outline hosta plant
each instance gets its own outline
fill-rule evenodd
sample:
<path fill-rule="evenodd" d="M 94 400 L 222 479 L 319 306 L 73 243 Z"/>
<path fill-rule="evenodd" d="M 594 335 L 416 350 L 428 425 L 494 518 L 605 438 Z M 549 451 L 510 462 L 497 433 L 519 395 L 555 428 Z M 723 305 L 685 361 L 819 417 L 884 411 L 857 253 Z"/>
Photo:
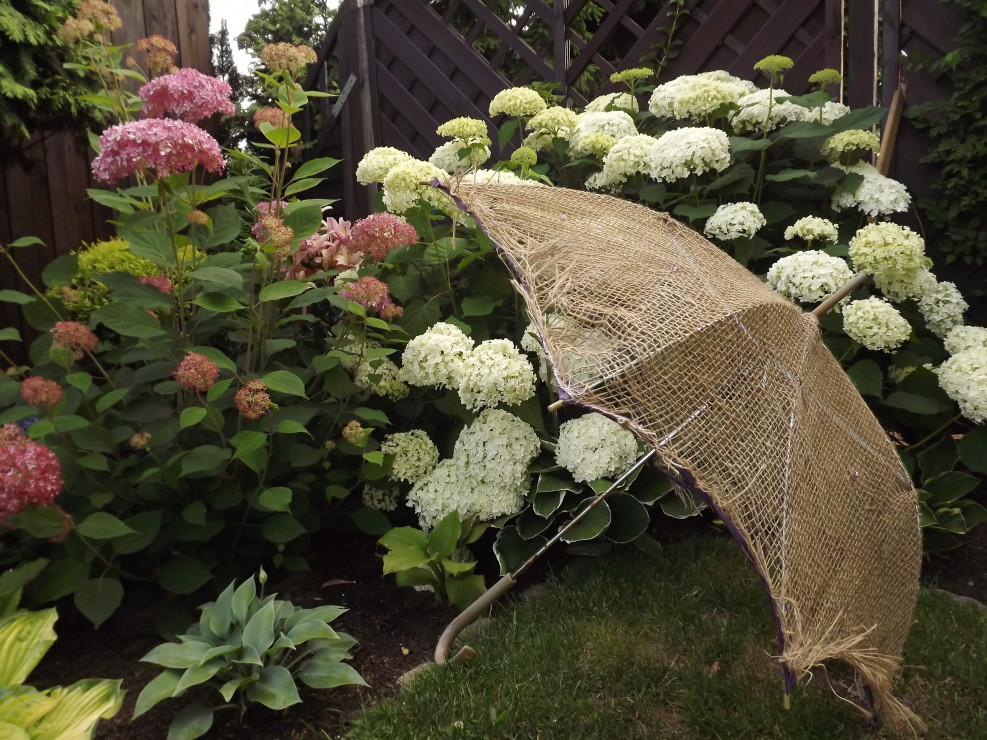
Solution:
<path fill-rule="evenodd" d="M 367 685 L 355 669 L 343 662 L 351 657 L 349 650 L 356 642 L 348 635 L 334 630 L 329 624 L 347 610 L 333 605 L 302 608 L 269 595 L 258 594 L 254 577 L 237 586 L 234 581 L 212 602 L 202 605 L 200 619 L 174 642 L 162 643 L 140 659 L 166 669 L 147 684 L 137 699 L 134 714 L 135 719 L 165 699 L 182 697 L 189 688 L 201 685 L 213 686 L 223 701 L 214 707 L 192 703 L 174 717 L 168 737 L 196 738 L 207 732 L 212 725 L 214 709 L 223 708 L 244 708 L 254 703 L 276 711 L 301 702 L 295 679 L 312 688 L 325 689 L 354 684 Z M 267 578 L 261 569 L 261 585 Z"/>

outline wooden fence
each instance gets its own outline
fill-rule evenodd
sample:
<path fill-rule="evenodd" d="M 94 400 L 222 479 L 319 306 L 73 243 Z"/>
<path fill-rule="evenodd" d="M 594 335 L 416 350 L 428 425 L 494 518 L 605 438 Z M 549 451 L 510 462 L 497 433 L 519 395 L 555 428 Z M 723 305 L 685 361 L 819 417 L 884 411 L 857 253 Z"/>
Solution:
<path fill-rule="evenodd" d="M 40 286 L 40 276 L 44 266 L 54 258 L 79 248 L 80 244 L 111 236 L 114 230 L 108 220 L 113 215 L 87 198 L 86 189 L 93 186 L 89 169 L 89 154 L 82 136 L 49 132 L 36 134 L 25 146 L 26 165 L 5 166 L 0 174 L 0 244 L 27 235 L 39 237 L 47 247 L 32 247 L 16 250 L 18 261 L 32 282 Z M 209 40 L 208 0 L 112 0 L 124 24 L 114 35 L 113 42 L 122 45 L 153 34 L 159 34 L 175 42 L 179 50 L 179 64 L 211 73 L 211 52 Z M 14 327 L 26 338 L 32 335 L 14 303 L 0 303 L 0 328 Z M 5 260 L 0 266 L 0 289 L 25 290 L 27 286 Z M 0 348 L 19 359 L 23 359 L 23 346 L 5 341 Z"/>
<path fill-rule="evenodd" d="M 324 116 L 319 152 L 345 159 L 343 200 L 348 217 L 364 215 L 372 208 L 373 189 L 358 186 L 352 174 L 363 153 L 376 146 L 394 146 L 426 159 L 441 141 L 435 127 L 451 118 L 464 115 L 491 122 L 487 110 L 490 99 L 506 86 L 535 82 L 554 83 L 567 101 L 580 107 L 597 94 L 608 91 L 610 73 L 651 62 L 673 21 L 671 3 L 645 14 L 636 0 L 595 0 L 603 13 L 592 21 L 588 41 L 573 29 L 585 19 L 589 0 L 527 0 L 522 12 L 506 20 L 494 12 L 497 0 L 344 0 L 310 83 L 326 78 L 324 66 L 333 67 L 343 93 L 329 116 Z M 902 66 L 902 54 L 942 54 L 958 26 L 956 17 L 934 0 L 685 0 L 689 12 L 676 20 L 677 53 L 667 61 L 661 80 L 718 68 L 755 81 L 754 63 L 772 53 L 792 57 L 796 66 L 786 75 L 785 88 L 795 94 L 807 91 L 809 74 L 823 67 L 838 68 L 844 73 L 843 100 L 853 107 L 889 103 L 899 81 L 909 103 L 923 102 L 943 94 L 940 81 Z M 902 125 L 891 173 L 917 192 L 924 192 L 931 178 L 917 163 L 925 145 L 906 122 Z M 337 149 L 327 145 L 331 137 L 341 143 Z"/>

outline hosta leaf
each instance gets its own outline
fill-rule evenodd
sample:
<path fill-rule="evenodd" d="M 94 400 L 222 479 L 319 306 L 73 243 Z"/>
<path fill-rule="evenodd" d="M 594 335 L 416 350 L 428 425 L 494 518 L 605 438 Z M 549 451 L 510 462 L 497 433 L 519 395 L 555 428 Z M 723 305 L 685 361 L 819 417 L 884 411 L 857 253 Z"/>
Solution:
<path fill-rule="evenodd" d="M 297 703 L 301 702 L 296 686 L 290 672 L 284 666 L 267 666 L 262 669 L 259 679 L 248 686 L 245 693 L 249 700 L 258 702 L 271 709 L 280 710 Z"/>
<path fill-rule="evenodd" d="M 611 524 L 611 514 L 606 501 L 602 501 L 591 510 L 577 523 L 562 536 L 562 541 L 569 543 L 595 539 L 603 534 Z"/>
<path fill-rule="evenodd" d="M 58 617 L 55 608 L 34 612 L 22 611 L 0 620 L 0 686 L 8 686 L 22 683 L 55 641 L 56 635 L 53 627 Z"/>
<path fill-rule="evenodd" d="M 312 658 L 303 663 L 298 673 L 298 678 L 309 687 L 319 689 L 327 689 L 345 685 L 368 685 L 356 670 L 348 664 L 337 662 L 329 662 Z"/>
<path fill-rule="evenodd" d="M 161 644 L 155 647 L 142 657 L 139 661 L 151 663 L 167 668 L 184 669 L 198 665 L 209 658 L 205 657 L 210 649 L 209 643 L 198 641 L 188 641 L 179 643 L 170 642 Z"/>
<path fill-rule="evenodd" d="M 174 717 L 168 731 L 167 740 L 193 740 L 206 734 L 212 726 L 213 718 L 213 709 L 196 703 L 184 708 Z"/>

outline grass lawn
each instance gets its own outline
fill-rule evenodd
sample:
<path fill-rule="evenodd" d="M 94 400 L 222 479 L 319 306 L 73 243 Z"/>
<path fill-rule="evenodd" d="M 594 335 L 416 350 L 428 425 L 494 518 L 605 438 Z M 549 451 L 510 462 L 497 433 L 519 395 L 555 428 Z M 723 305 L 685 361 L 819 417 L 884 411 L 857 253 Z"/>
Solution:
<path fill-rule="evenodd" d="M 889 729 L 871 730 L 858 711 L 833 693 L 847 696 L 853 673 L 839 665 L 817 670 L 794 691 L 790 710 L 784 710 L 781 674 L 771 656 L 778 648 L 767 597 L 739 548 L 727 539 L 703 538 L 667 545 L 659 558 L 628 550 L 606 558 L 579 560 L 558 579 L 538 587 L 539 595 L 506 608 L 458 641 L 471 643 L 480 655 L 464 665 L 429 668 L 398 697 L 365 710 L 347 737 L 372 739 L 409 738 L 627 739 L 634 738 L 881 738 L 898 736 Z M 987 738 L 987 613 L 973 605 L 958 604 L 937 592 L 922 590 L 905 656 L 906 667 L 898 684 L 899 696 L 929 724 L 929 738 Z"/>

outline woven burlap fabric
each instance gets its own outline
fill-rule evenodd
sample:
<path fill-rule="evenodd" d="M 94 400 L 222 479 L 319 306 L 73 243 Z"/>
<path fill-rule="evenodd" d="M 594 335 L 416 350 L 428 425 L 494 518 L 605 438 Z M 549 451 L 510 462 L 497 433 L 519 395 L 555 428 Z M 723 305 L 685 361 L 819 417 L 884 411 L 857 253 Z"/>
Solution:
<path fill-rule="evenodd" d="M 781 660 L 796 678 L 825 659 L 844 659 L 854 666 L 868 684 L 875 703 L 909 714 L 890 694 L 916 601 L 921 552 L 916 493 L 888 438 L 858 392 L 822 342 L 816 319 L 780 296 L 702 236 L 663 213 L 608 196 L 560 188 L 457 183 L 451 191 L 495 243 L 511 270 L 548 354 L 561 396 L 618 420 L 655 448 L 668 469 L 682 472 L 729 521 L 770 592 L 782 646 Z"/>

